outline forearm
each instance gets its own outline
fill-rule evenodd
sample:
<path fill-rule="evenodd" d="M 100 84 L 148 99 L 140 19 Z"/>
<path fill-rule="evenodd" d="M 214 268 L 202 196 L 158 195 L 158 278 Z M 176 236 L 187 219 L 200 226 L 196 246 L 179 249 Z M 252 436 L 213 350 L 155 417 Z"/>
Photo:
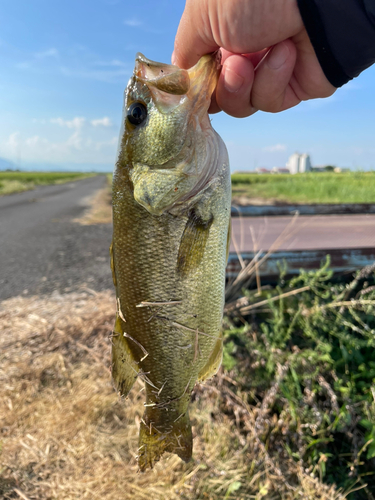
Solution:
<path fill-rule="evenodd" d="M 301 15 L 318 59 L 327 78 L 334 87 L 339 87 L 358 75 L 375 62 L 375 0 L 297 0 Z"/>

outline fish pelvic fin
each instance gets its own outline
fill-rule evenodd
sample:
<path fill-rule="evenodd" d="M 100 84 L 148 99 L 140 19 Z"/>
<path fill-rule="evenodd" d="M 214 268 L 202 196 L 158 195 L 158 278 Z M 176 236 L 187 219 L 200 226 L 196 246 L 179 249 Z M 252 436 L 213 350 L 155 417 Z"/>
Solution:
<path fill-rule="evenodd" d="M 129 347 L 128 340 L 124 336 L 124 332 L 121 320 L 118 315 L 116 318 L 112 339 L 112 378 L 115 388 L 120 394 L 122 396 L 126 397 L 133 385 L 139 373 L 139 368 Z"/>
<path fill-rule="evenodd" d="M 222 332 L 220 335 L 205 366 L 201 370 L 198 375 L 198 382 L 202 382 L 207 379 L 215 375 L 219 369 L 222 361 L 223 349 L 223 343 Z"/>
<path fill-rule="evenodd" d="M 188 412 L 186 411 L 172 424 L 171 428 L 166 431 L 165 429 L 158 429 L 157 423 L 154 424 L 146 418 L 146 413 L 140 424 L 138 462 L 139 470 L 142 472 L 149 468 L 153 468 L 154 464 L 159 461 L 164 452 L 174 453 L 178 455 L 183 461 L 188 462 L 192 456 L 192 431 Z"/>

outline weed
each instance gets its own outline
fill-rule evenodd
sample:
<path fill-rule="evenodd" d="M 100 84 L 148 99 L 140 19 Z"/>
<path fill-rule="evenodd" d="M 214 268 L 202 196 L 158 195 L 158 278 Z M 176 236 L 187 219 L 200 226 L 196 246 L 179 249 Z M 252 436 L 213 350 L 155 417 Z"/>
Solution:
<path fill-rule="evenodd" d="M 350 283 L 333 282 L 328 258 L 320 270 L 312 272 L 301 271 L 300 275 L 290 281 L 283 281 L 273 290 L 265 291 L 259 296 L 257 291 L 248 290 L 228 308 L 226 339 L 224 362 L 241 391 L 247 391 L 246 404 L 260 406 L 263 413 L 258 429 L 261 439 L 271 448 L 283 438 L 283 449 L 305 469 L 329 483 L 334 484 L 348 491 L 356 485 L 366 486 L 347 497 L 351 499 L 369 499 L 375 490 L 375 294 L 375 266 L 359 271 Z M 282 377 L 278 375 L 281 366 L 284 370 Z M 297 289 L 301 291 L 297 294 L 289 292 Z"/>

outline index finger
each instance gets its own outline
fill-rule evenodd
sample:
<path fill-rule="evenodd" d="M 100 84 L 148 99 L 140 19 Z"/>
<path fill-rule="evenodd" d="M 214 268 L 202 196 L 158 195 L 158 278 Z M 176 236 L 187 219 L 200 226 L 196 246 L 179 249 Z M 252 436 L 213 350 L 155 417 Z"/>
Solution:
<path fill-rule="evenodd" d="M 204 0 L 201 1 L 197 10 L 197 3 L 187 1 L 177 32 L 175 40 L 173 58 L 172 62 L 181 68 L 187 69 L 196 64 L 203 55 L 216 51 L 220 46 L 215 42 L 210 23 L 208 11 L 203 4 L 205 4 Z"/>

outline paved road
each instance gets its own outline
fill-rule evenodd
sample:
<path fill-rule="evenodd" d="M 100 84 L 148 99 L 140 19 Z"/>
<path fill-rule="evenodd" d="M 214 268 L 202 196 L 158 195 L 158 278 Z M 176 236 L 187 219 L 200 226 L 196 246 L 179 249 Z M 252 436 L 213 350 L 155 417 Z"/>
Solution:
<path fill-rule="evenodd" d="M 256 249 L 268 250 L 289 224 L 289 228 L 285 233 L 285 237 L 280 239 L 279 250 L 306 250 L 360 248 L 375 248 L 375 215 L 366 215 L 299 216 L 291 228 L 290 224 L 293 218 L 289 216 L 271 217 L 245 217 L 232 219 L 232 242 L 230 251 L 235 253 L 234 238 L 240 251 L 245 252 L 253 251 L 254 245 L 252 234 L 254 235 Z"/>
<path fill-rule="evenodd" d="M 0 300 L 21 294 L 41 294 L 50 293 L 56 290 L 60 292 L 76 290 L 85 284 L 89 287 L 98 290 L 112 288 L 112 283 L 109 262 L 109 248 L 112 230 L 110 224 L 103 224 L 92 226 L 83 226 L 73 222 L 75 218 L 80 216 L 87 206 L 87 198 L 103 187 L 106 181 L 104 175 L 65 184 L 39 187 L 32 191 L 0 197 Z"/>
<path fill-rule="evenodd" d="M 112 288 L 108 249 L 110 244 L 112 231 L 111 224 L 103 224 L 83 226 L 72 221 L 81 215 L 87 206 L 87 198 L 105 185 L 105 176 L 91 178 L 62 185 L 39 187 L 33 191 L 0 197 L 0 300 L 21 294 L 48 294 L 56 290 L 60 293 L 77 290 L 84 285 L 97 291 Z M 280 250 L 298 250 L 348 248 L 375 248 L 375 215 L 341 215 L 339 216 L 300 216 L 286 238 L 278 248 Z M 268 250 L 292 218 L 286 217 L 233 218 L 233 233 L 241 252 L 251 252 L 254 247 L 250 230 L 252 226 L 258 249 Z M 235 246 L 231 243 L 231 251 L 235 252 Z"/>

